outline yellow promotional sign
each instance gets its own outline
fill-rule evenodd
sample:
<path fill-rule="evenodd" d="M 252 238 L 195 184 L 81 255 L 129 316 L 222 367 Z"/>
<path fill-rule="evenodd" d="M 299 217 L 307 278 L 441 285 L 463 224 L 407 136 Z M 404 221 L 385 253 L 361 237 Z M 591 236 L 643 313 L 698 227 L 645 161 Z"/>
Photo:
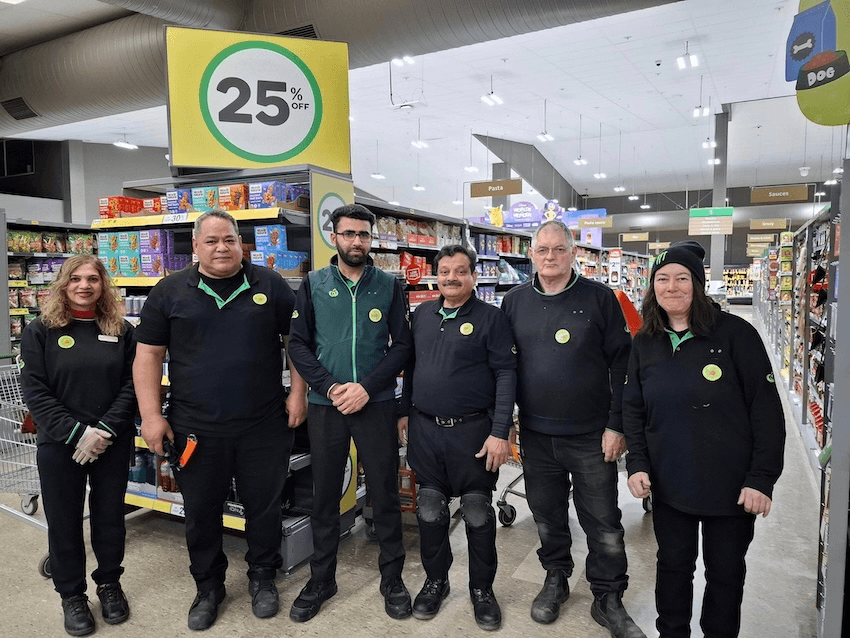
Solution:
<path fill-rule="evenodd" d="M 347 44 L 306 39 L 176 27 L 166 29 L 168 93 L 168 112 L 171 165 L 183 167 L 259 168 L 303 164 L 311 164 L 350 174 L 348 67 Z"/>
<path fill-rule="evenodd" d="M 330 219 L 331 213 L 337 208 L 344 205 L 354 203 L 354 188 L 351 180 L 325 174 L 315 171 L 311 171 L 311 187 L 312 261 L 313 269 L 318 269 L 327 265 L 331 257 L 337 253 L 336 249 L 331 242 L 331 234 L 333 230 Z"/>

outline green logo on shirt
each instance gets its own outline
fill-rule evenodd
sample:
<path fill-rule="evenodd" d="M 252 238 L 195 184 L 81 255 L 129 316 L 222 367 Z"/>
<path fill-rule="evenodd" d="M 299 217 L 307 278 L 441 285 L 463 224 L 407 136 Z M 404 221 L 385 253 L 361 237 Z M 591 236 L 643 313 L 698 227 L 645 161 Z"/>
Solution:
<path fill-rule="evenodd" d="M 295 310 L 292 312 L 291 319 L 297 319 L 299 315 L 298 311 L 296 310 Z"/>
<path fill-rule="evenodd" d="M 335 288 L 331 290 L 328 293 L 330 297 L 337 297 L 339 294 L 338 290 Z"/>
<path fill-rule="evenodd" d="M 253 296 L 253 301 L 258 305 L 263 305 L 268 302 L 268 297 L 263 293 L 258 293 Z"/>
<path fill-rule="evenodd" d="M 722 371 L 720 367 L 714 364 L 708 364 L 703 368 L 702 373 L 705 379 L 712 382 L 720 379 L 722 375 Z"/>
<path fill-rule="evenodd" d="M 775 378 L 773 374 L 771 373 L 769 373 L 766 377 L 767 381 L 770 383 L 775 383 Z"/>
<path fill-rule="evenodd" d="M 471 335 L 474 331 L 474 327 L 472 323 L 466 322 L 460 326 L 459 330 L 462 335 L 467 336 Z"/>
<path fill-rule="evenodd" d="M 376 323 L 380 321 L 382 317 L 382 313 L 379 308 L 374 308 L 369 311 L 368 315 L 370 320 L 374 323 Z"/>
<path fill-rule="evenodd" d="M 70 335 L 64 335 L 58 339 L 58 343 L 59 347 L 64 349 L 68 349 L 72 348 L 75 344 L 75 340 Z"/>

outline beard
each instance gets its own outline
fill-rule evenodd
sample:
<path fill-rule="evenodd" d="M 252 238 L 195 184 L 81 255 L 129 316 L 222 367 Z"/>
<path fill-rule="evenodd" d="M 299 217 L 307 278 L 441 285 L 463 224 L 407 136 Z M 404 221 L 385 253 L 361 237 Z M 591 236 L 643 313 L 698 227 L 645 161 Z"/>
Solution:
<path fill-rule="evenodd" d="M 348 267 L 359 267 L 365 264 L 367 259 L 368 254 L 365 250 L 361 253 L 344 252 L 341 248 L 337 247 L 338 256 Z"/>

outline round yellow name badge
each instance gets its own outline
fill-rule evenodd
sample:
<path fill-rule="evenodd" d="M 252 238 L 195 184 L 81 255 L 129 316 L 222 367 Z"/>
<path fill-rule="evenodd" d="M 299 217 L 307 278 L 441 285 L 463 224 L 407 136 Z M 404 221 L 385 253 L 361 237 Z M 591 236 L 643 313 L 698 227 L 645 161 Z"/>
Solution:
<path fill-rule="evenodd" d="M 60 348 L 67 349 L 72 348 L 75 344 L 75 340 L 70 335 L 64 335 L 58 339 L 58 344 Z"/>
<path fill-rule="evenodd" d="M 474 327 L 472 323 L 466 322 L 461 325 L 459 329 L 460 333 L 465 336 L 468 336 L 472 334 L 474 330 Z"/>
<path fill-rule="evenodd" d="M 253 301 L 258 305 L 263 305 L 267 303 L 268 297 L 263 293 L 258 293 L 253 296 Z"/>
<path fill-rule="evenodd" d="M 561 344 L 565 344 L 569 341 L 571 336 L 568 330 L 564 329 L 560 329 L 554 334 L 555 341 Z"/>
<path fill-rule="evenodd" d="M 716 381 L 720 379 L 722 375 L 722 371 L 720 367 L 714 364 L 708 364 L 702 369 L 702 374 L 706 380 L 711 381 Z"/>
<path fill-rule="evenodd" d="M 379 322 L 382 318 L 382 313 L 379 308 L 374 308 L 370 310 L 368 315 L 370 320 L 375 323 Z"/>

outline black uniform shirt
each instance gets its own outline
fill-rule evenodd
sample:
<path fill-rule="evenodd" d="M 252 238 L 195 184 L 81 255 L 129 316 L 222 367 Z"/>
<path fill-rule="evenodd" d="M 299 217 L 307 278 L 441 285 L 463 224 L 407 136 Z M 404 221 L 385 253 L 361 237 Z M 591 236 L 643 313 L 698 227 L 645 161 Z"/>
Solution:
<path fill-rule="evenodd" d="M 169 276 L 154 286 L 144 306 L 135 336 L 139 343 L 168 347 L 171 394 L 169 421 L 174 429 L 184 434 L 194 433 L 216 436 L 233 436 L 263 421 L 285 418 L 284 391 L 281 380 L 282 370 L 281 336 L 288 334 L 295 297 L 287 282 L 272 270 L 243 262 L 243 288 L 225 300 L 203 285 L 196 265 Z"/>
<path fill-rule="evenodd" d="M 420 411 L 433 416 L 458 417 L 484 411 L 493 411 L 493 435 L 505 439 L 511 423 L 516 381 L 516 359 L 513 336 L 506 316 L 496 308 L 479 300 L 473 295 L 458 311 L 454 318 L 444 319 L 442 310 L 442 299 L 422 303 L 411 316 L 414 346 L 413 371 L 405 371 L 405 397 L 402 412 L 406 412 L 406 405 L 412 398 L 412 404 Z"/>

